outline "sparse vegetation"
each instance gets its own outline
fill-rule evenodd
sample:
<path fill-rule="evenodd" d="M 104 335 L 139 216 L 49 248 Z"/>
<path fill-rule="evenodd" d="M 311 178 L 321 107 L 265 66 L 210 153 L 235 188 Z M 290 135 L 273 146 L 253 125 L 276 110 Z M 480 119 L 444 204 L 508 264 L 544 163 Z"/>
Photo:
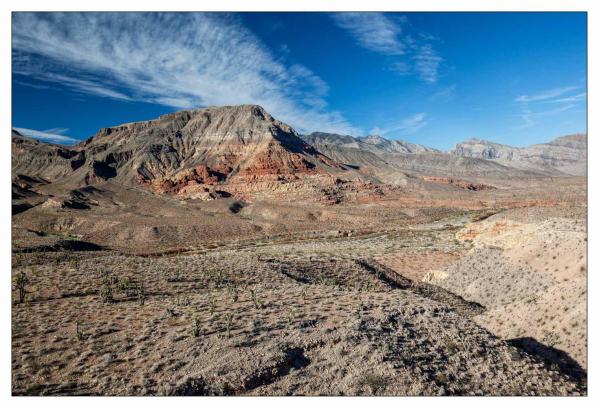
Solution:
<path fill-rule="evenodd" d="M 199 337 L 201 333 L 201 323 L 199 318 L 198 317 L 194 317 L 193 325 L 191 331 L 193 337 Z"/>
<path fill-rule="evenodd" d="M 110 303 L 114 302 L 113 291 L 112 285 L 108 285 L 106 284 L 101 287 L 100 292 L 100 296 L 101 298 L 103 303 Z"/>
<path fill-rule="evenodd" d="M 29 282 L 29 280 L 27 276 L 24 272 L 21 272 L 16 275 L 14 280 L 15 284 L 15 287 L 18 293 L 18 303 L 24 303 L 26 298 L 26 292 L 27 294 L 26 287 Z"/>

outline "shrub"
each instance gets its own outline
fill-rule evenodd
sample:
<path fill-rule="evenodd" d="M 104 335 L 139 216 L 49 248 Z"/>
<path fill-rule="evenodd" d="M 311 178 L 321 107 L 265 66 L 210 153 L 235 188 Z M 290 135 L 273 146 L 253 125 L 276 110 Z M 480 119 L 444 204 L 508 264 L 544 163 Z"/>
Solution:
<path fill-rule="evenodd" d="M 209 310 L 211 315 L 213 315 L 215 311 L 216 307 L 215 299 L 214 298 L 210 298 L 209 303 Z"/>
<path fill-rule="evenodd" d="M 226 313 L 225 316 L 226 325 L 227 337 L 230 338 L 231 336 L 230 332 L 232 324 L 233 317 L 232 313 Z"/>
<path fill-rule="evenodd" d="M 238 291 L 237 286 L 233 284 L 233 285 L 230 286 L 230 290 L 233 302 L 236 303 L 238 300 Z"/>
<path fill-rule="evenodd" d="M 176 315 L 175 310 L 167 307 L 165 310 L 166 316 L 172 318 L 176 317 Z"/>
<path fill-rule="evenodd" d="M 19 299 L 19 303 L 23 303 L 25 301 L 26 293 L 26 286 L 29 282 L 28 278 L 24 272 L 21 272 L 15 276 L 15 283 L 16 289 L 18 292 Z"/>
<path fill-rule="evenodd" d="M 145 293 L 145 289 L 143 284 L 140 284 L 137 288 L 137 297 L 139 305 L 142 306 L 145 304 L 145 297 L 146 297 Z"/>
<path fill-rule="evenodd" d="M 112 303 L 114 300 L 112 287 L 109 285 L 105 285 L 101 288 L 100 292 L 100 296 L 103 302 L 106 303 Z"/>
<path fill-rule="evenodd" d="M 258 309 L 262 308 L 262 304 L 257 298 L 255 291 L 252 289 L 250 289 L 250 295 L 253 303 L 256 308 L 257 309 Z"/>
<path fill-rule="evenodd" d="M 194 317 L 194 323 L 192 327 L 192 336 L 195 337 L 199 337 L 201 333 L 200 326 L 200 320 L 198 317 Z"/>
<path fill-rule="evenodd" d="M 366 373 L 361 381 L 363 385 L 367 385 L 371 390 L 373 394 L 386 387 L 387 380 L 384 376 L 372 373 Z"/>
<path fill-rule="evenodd" d="M 80 325 L 78 321 L 76 323 L 76 337 L 79 341 L 83 341 L 85 337 L 84 333 L 83 332 L 80 328 Z"/>

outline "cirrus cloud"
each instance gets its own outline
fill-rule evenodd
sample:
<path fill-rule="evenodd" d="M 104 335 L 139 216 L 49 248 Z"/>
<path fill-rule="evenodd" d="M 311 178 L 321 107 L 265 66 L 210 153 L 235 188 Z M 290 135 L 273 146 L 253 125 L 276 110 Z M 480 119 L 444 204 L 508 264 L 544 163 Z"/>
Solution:
<path fill-rule="evenodd" d="M 343 133 L 361 133 L 339 113 L 328 109 L 326 98 L 329 86 L 305 66 L 298 65 L 286 66 L 270 52 L 268 48 L 233 15 L 208 13 L 13 13 L 13 73 L 67 87 L 77 92 L 125 101 L 141 101 L 178 108 L 190 108 L 216 105 L 259 104 L 275 116 L 302 131 L 322 130 Z"/>
<path fill-rule="evenodd" d="M 402 75 L 417 74 L 423 82 L 432 83 L 437 82 L 441 65 L 444 60 L 433 47 L 430 41 L 437 39 L 425 33 L 419 33 L 414 36 L 405 33 L 404 27 L 408 22 L 407 17 L 374 12 L 358 13 L 341 12 L 333 14 L 332 18 L 338 26 L 349 32 L 361 47 L 380 54 L 394 57 L 388 68 Z"/>

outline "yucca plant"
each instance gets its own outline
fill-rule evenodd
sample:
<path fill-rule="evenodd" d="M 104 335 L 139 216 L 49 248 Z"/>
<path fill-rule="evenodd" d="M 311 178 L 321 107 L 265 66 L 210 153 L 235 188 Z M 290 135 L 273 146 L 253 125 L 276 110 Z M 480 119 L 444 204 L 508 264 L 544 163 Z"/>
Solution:
<path fill-rule="evenodd" d="M 201 333 L 201 329 L 200 325 L 201 323 L 199 318 L 198 317 L 194 317 L 194 323 L 192 327 L 192 336 L 195 337 L 199 337 Z"/>
<path fill-rule="evenodd" d="M 15 276 L 15 284 L 17 292 L 18 290 L 19 303 L 21 303 L 25 302 L 26 293 L 26 286 L 29 282 L 28 278 L 24 272 L 21 272 Z"/>
<path fill-rule="evenodd" d="M 230 290 L 233 302 L 237 302 L 238 300 L 238 290 L 236 285 L 232 285 L 230 288 Z"/>
<path fill-rule="evenodd" d="M 227 337 L 230 338 L 231 336 L 230 332 L 232 324 L 233 317 L 232 313 L 227 313 L 226 315 L 225 313 L 226 327 L 227 333 Z"/>
<path fill-rule="evenodd" d="M 100 296 L 103 302 L 106 303 L 112 303 L 114 300 L 112 287 L 109 285 L 104 285 L 100 290 Z"/>
<path fill-rule="evenodd" d="M 79 341 L 83 341 L 85 337 L 83 332 L 80 328 L 80 324 L 77 320 L 76 325 L 76 337 Z"/>

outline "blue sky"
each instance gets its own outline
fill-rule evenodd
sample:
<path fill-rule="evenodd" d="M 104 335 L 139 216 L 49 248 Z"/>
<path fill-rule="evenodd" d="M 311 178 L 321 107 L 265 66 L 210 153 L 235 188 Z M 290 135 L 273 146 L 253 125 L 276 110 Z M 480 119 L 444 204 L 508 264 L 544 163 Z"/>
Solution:
<path fill-rule="evenodd" d="M 378 134 L 391 139 L 402 139 L 447 150 L 460 141 L 474 137 L 519 146 L 547 141 L 561 135 L 586 131 L 586 13 L 458 13 L 242 13 L 238 14 L 66 13 L 12 13 L 13 126 L 34 137 L 66 144 L 92 136 L 99 128 L 152 118 L 176 110 L 213 105 L 256 103 L 300 132 L 323 131 L 359 136 Z"/>

